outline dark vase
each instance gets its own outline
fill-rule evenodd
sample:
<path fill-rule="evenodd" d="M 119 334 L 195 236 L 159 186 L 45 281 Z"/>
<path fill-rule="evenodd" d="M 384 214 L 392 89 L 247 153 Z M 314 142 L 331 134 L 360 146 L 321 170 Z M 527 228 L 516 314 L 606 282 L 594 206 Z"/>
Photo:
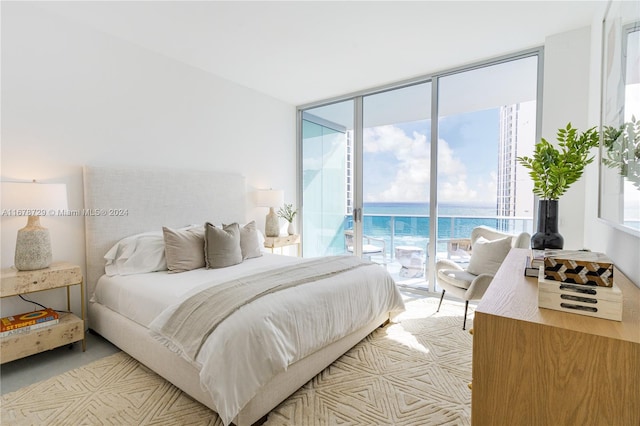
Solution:
<path fill-rule="evenodd" d="M 558 200 L 539 200 L 538 211 L 538 221 L 537 232 L 531 238 L 531 247 L 534 249 L 562 249 L 564 241 L 563 237 L 558 231 Z"/>

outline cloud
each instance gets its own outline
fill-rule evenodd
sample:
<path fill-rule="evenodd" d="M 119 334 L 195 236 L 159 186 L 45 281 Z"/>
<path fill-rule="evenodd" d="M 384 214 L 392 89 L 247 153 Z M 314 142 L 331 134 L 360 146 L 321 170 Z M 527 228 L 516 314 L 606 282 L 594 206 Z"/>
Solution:
<path fill-rule="evenodd" d="M 389 125 L 365 129 L 364 134 L 364 152 L 370 156 L 384 156 L 388 159 L 393 158 L 395 175 L 380 179 L 381 184 L 377 185 L 367 182 L 367 186 L 370 190 L 365 196 L 365 202 L 427 202 L 430 182 L 430 145 L 425 134 L 415 132 L 410 136 L 397 126 Z M 440 139 L 438 149 L 438 165 L 439 189 L 438 196 L 439 202 L 495 202 L 496 186 L 496 175 L 475 176 L 469 179 L 465 165 L 445 140 Z M 372 182 L 378 180 L 371 177 Z"/>
<path fill-rule="evenodd" d="M 410 137 L 401 129 L 395 126 L 389 125 L 365 129 L 363 136 L 365 154 L 379 155 L 391 158 L 395 161 L 395 176 L 389 176 L 381 180 L 383 182 L 381 186 L 374 185 L 370 192 L 365 195 L 365 201 L 394 201 L 398 202 L 407 201 L 422 202 L 427 201 L 429 182 L 430 149 L 426 135 L 414 131 Z"/>

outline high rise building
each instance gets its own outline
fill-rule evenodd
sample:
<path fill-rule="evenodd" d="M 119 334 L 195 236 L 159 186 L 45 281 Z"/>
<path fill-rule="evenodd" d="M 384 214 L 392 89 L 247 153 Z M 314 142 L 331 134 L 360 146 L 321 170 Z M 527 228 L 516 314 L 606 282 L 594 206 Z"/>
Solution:
<path fill-rule="evenodd" d="M 516 104 L 501 106 L 500 111 L 500 131 L 498 152 L 497 185 L 497 201 L 496 212 L 498 216 L 513 217 L 533 217 L 533 184 L 526 169 L 517 161 L 517 156 L 530 155 L 535 145 L 536 107 L 536 101 L 530 101 Z"/>

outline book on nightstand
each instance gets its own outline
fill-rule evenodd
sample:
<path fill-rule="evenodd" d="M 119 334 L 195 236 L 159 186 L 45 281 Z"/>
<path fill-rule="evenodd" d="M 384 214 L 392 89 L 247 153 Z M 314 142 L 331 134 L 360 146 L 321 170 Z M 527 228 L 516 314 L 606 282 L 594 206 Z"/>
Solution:
<path fill-rule="evenodd" d="M 0 319 L 0 337 L 3 337 L 18 333 L 28 332 L 39 328 L 56 324 L 59 322 L 59 314 L 52 309 L 48 308 L 42 310 L 34 311 L 16 315 L 4 317 Z"/>

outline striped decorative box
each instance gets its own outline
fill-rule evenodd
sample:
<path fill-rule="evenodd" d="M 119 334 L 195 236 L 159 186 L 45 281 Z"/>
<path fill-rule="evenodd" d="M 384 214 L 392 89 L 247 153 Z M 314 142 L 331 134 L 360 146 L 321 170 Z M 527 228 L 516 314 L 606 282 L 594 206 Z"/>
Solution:
<path fill-rule="evenodd" d="M 544 308 L 617 321 L 622 321 L 623 294 L 620 288 L 613 283 L 610 287 L 577 284 L 544 279 L 544 273 L 541 268 L 539 275 L 538 284 L 538 306 Z"/>
<path fill-rule="evenodd" d="M 605 255 L 601 253 L 585 251 L 555 250 L 545 251 L 544 266 L 544 279 L 583 285 L 610 287 L 613 285 L 613 262 Z"/>

